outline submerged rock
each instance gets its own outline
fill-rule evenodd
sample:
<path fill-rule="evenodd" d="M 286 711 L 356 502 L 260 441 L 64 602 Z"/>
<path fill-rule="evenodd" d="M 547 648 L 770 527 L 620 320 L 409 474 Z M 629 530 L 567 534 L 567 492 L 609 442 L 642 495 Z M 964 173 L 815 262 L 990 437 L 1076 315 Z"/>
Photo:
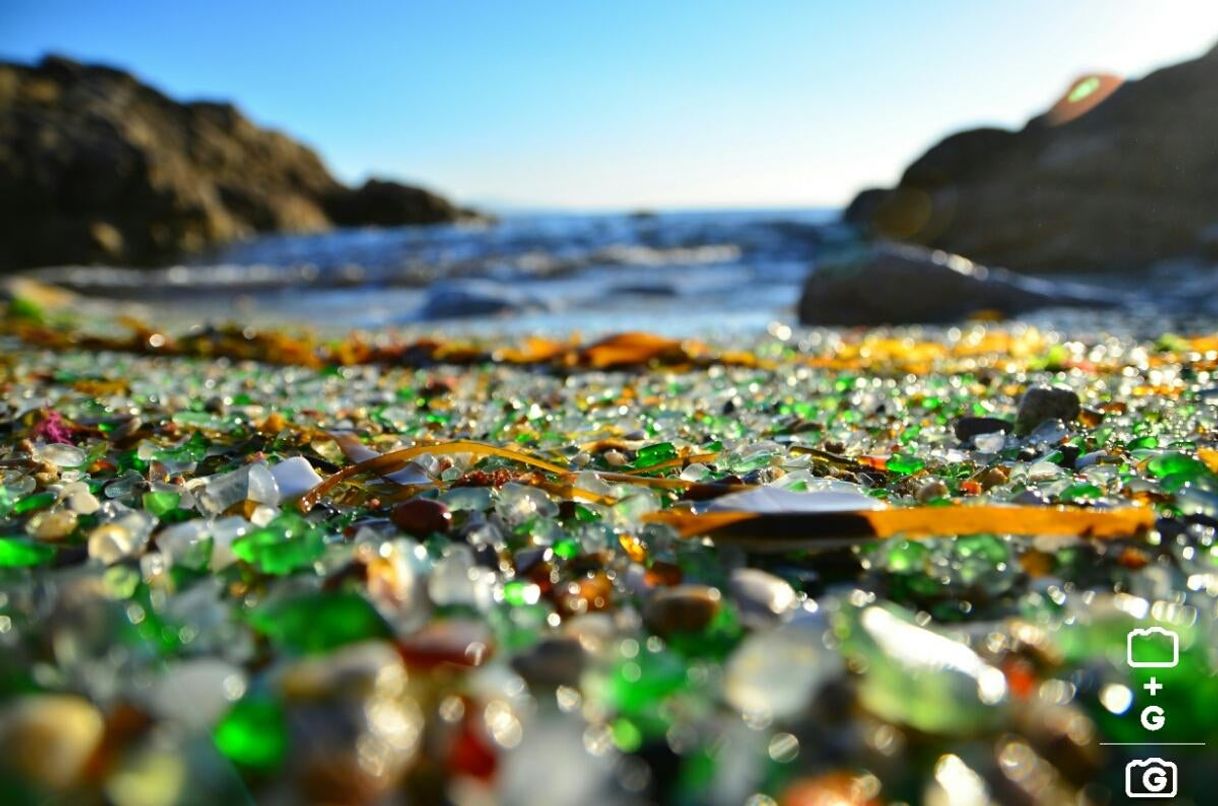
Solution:
<path fill-rule="evenodd" d="M 544 302 L 511 286 L 488 280 L 464 280 L 436 283 L 429 288 L 425 302 L 418 315 L 423 320 L 431 320 L 512 313 L 526 310 L 547 308 Z"/>
<path fill-rule="evenodd" d="M 1119 301 L 1101 289 L 1018 276 L 1005 270 L 984 267 L 961 257 L 916 246 L 883 243 L 815 267 L 806 280 L 797 311 L 803 324 L 843 326 L 953 322 L 981 312 L 1010 316 L 1038 308 L 1055 306 L 1110 307 Z"/>

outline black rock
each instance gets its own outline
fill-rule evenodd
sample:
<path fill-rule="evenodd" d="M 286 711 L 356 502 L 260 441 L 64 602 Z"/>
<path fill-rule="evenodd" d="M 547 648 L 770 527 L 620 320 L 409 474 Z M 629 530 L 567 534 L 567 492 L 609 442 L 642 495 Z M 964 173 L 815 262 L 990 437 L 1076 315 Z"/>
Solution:
<path fill-rule="evenodd" d="M 513 658 L 511 662 L 512 668 L 531 685 L 538 687 L 576 686 L 588 660 L 588 654 L 577 638 L 570 636 L 545 638 L 526 651 Z"/>
<path fill-rule="evenodd" d="M 872 234 L 936 247 L 1024 272 L 1133 269 L 1159 260 L 1196 253 L 1203 247 L 1207 230 L 1218 218 L 1218 53 L 1216 47 L 1201 58 L 1166 67 L 1132 82 L 1101 73 L 1082 75 L 1047 113 L 1032 119 L 1018 132 L 985 127 L 956 133 L 939 142 L 908 167 L 897 186 L 889 190 L 866 190 L 847 208 L 845 219 Z"/>
<path fill-rule="evenodd" d="M 1009 316 L 1044 307 L 1111 307 L 1120 301 L 1102 289 L 1019 276 L 1004 270 L 981 266 L 959 256 L 914 246 L 885 243 L 853 249 L 813 268 L 805 282 L 799 305 L 799 317 L 802 324 L 847 326 L 955 322 L 984 311 Z"/>
<path fill-rule="evenodd" d="M 0 271 L 41 266 L 99 263 L 138 265 L 163 263 L 178 256 L 266 232 L 307 232 L 323 230 L 333 225 L 432 223 L 463 218 L 467 213 L 425 190 L 374 180 L 351 190 L 334 178 L 316 152 L 284 134 L 257 126 L 230 103 L 177 101 L 121 70 L 50 55 L 35 65 L 0 62 Z"/>
<path fill-rule="evenodd" d="M 338 188 L 323 199 L 324 209 L 334 223 L 341 226 L 377 226 L 388 227 L 409 224 L 427 224 L 449 222 L 458 219 L 463 213 L 449 201 L 424 189 L 386 180 L 370 179 L 358 188 Z"/>
<path fill-rule="evenodd" d="M 428 321 L 442 319 L 507 314 L 549 309 L 546 302 L 511 285 L 490 280 L 467 279 L 437 282 L 430 287 L 418 317 Z"/>
<path fill-rule="evenodd" d="M 1044 421 L 1058 419 L 1068 423 L 1076 419 L 1081 410 L 1080 399 L 1074 391 L 1064 387 L 1035 386 L 1026 390 L 1020 402 L 1016 419 L 1016 434 L 1028 434 Z"/>
<path fill-rule="evenodd" d="M 957 419 L 953 424 L 953 428 L 956 438 L 962 442 L 967 442 L 976 436 L 1000 432 L 1004 433 L 1011 432 L 1013 425 L 1009 420 L 992 417 L 976 417 L 970 416 Z"/>

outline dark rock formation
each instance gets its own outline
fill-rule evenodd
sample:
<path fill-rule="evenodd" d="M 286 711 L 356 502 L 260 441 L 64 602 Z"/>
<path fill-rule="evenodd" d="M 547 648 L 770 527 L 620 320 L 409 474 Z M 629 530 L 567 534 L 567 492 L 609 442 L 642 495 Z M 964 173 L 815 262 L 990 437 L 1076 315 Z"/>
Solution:
<path fill-rule="evenodd" d="M 35 66 L 0 63 L 0 269 L 92 262 L 147 264 L 168 260 L 182 253 L 268 231 L 316 231 L 333 225 L 433 223 L 455 219 L 461 212 L 440 197 L 395 183 L 372 181 L 353 191 L 334 179 L 315 152 L 280 133 L 257 127 L 230 104 L 204 102 L 178 103 L 125 72 L 107 67 L 82 65 L 61 57 L 48 57 Z"/>
<path fill-rule="evenodd" d="M 954 322 L 982 312 L 1008 316 L 1039 308 L 1058 306 L 1108 307 L 1119 303 L 1116 297 L 1089 287 L 1020 276 L 1002 269 L 986 268 L 961 257 L 912 245 L 883 243 L 855 250 L 814 267 L 806 280 L 798 309 L 801 323 L 813 325 L 842 326 Z"/>
<path fill-rule="evenodd" d="M 978 261 L 1029 271 L 1126 269 L 1198 251 L 1201 234 L 1218 221 L 1218 52 L 1218 48 L 1199 59 L 1165 68 L 1136 81 L 1123 82 L 1110 75 L 1084 76 L 1048 111 L 1017 132 L 989 128 L 962 132 L 946 138 L 909 166 L 895 189 L 863 191 L 848 208 L 845 218 L 878 236 L 913 242 L 961 254 Z"/>
<path fill-rule="evenodd" d="M 340 226 L 396 226 L 405 223 L 431 224 L 452 221 L 466 214 L 447 200 L 426 190 L 390 181 L 371 179 L 358 188 L 342 188 L 329 194 L 324 200 L 324 209 L 334 223 Z"/>

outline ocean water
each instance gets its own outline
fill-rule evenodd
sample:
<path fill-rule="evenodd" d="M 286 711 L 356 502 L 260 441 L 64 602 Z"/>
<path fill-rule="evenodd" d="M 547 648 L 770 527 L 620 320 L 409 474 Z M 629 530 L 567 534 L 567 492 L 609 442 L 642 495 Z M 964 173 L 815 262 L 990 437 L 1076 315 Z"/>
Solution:
<path fill-rule="evenodd" d="M 182 328 L 205 323 L 306 326 L 328 332 L 386 328 L 423 333 L 556 334 L 646 330 L 675 336 L 757 334 L 774 322 L 793 324 L 802 281 L 819 259 L 858 240 L 833 209 L 666 212 L 655 214 L 559 214 L 509 215 L 494 223 L 332 231 L 322 234 L 265 236 L 192 258 L 188 263 L 156 269 L 89 266 L 45 269 L 38 276 L 78 291 L 93 305 L 119 307 L 161 327 Z M 1076 332 L 1114 330 L 1212 330 L 1218 315 L 1218 272 L 1212 264 L 1176 260 L 1133 274 L 1053 278 L 1100 285 L 1128 302 L 1118 310 L 1046 309 L 1023 317 L 1031 323 Z"/>
<path fill-rule="evenodd" d="M 656 214 L 565 214 L 509 215 L 494 223 L 384 229 L 351 229 L 311 235 L 266 236 L 193 258 L 189 263 L 152 270 L 115 267 L 70 267 L 42 270 L 41 277 L 97 298 L 133 304 L 154 321 L 181 323 L 234 321 L 259 324 L 304 323 L 328 329 L 398 327 L 407 329 L 505 332 L 602 332 L 635 328 L 673 334 L 759 330 L 771 321 L 791 321 L 801 282 L 817 255 L 852 236 L 836 222 L 837 210 L 667 212 Z"/>

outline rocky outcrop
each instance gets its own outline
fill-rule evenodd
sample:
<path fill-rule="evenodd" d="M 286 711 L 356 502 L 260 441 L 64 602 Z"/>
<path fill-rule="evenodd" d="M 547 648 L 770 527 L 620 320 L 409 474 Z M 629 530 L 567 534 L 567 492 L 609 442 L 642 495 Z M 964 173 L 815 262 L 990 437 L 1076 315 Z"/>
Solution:
<path fill-rule="evenodd" d="M 341 226 L 396 226 L 405 223 L 431 224 L 451 221 L 469 213 L 458 208 L 447 200 L 426 190 L 390 181 L 371 179 L 358 188 L 341 188 L 330 193 L 324 200 L 324 210 L 335 224 Z"/>
<path fill-rule="evenodd" d="M 255 126 L 231 104 L 204 102 L 178 103 L 120 70 L 50 56 L 34 66 L 0 63 L 0 269 L 79 263 L 153 264 L 189 252 L 267 231 L 308 232 L 338 225 L 394 225 L 454 220 L 462 211 L 429 192 L 391 182 L 372 181 L 353 190 L 335 180 L 314 151 L 282 134 Z"/>
<path fill-rule="evenodd" d="M 1199 59 L 1165 68 L 1134 82 L 1100 74 L 1081 77 L 1046 114 L 1036 117 L 1018 132 L 987 128 L 954 134 L 933 147 L 908 168 L 895 188 L 863 191 L 846 210 L 845 218 L 873 234 L 955 252 L 978 261 L 1026 271 L 1057 271 L 1127 269 L 1199 251 L 1207 229 L 1218 223 L 1218 52 L 1217 48 Z"/>
<path fill-rule="evenodd" d="M 951 323 L 979 314 L 1009 316 L 1044 307 L 1110 307 L 1120 303 L 1118 297 L 1090 287 L 1020 276 L 1007 271 L 981 266 L 959 256 L 911 245 L 883 243 L 855 249 L 814 267 L 807 278 L 797 311 L 802 324 L 830 326 L 866 326 L 886 324 Z"/>

